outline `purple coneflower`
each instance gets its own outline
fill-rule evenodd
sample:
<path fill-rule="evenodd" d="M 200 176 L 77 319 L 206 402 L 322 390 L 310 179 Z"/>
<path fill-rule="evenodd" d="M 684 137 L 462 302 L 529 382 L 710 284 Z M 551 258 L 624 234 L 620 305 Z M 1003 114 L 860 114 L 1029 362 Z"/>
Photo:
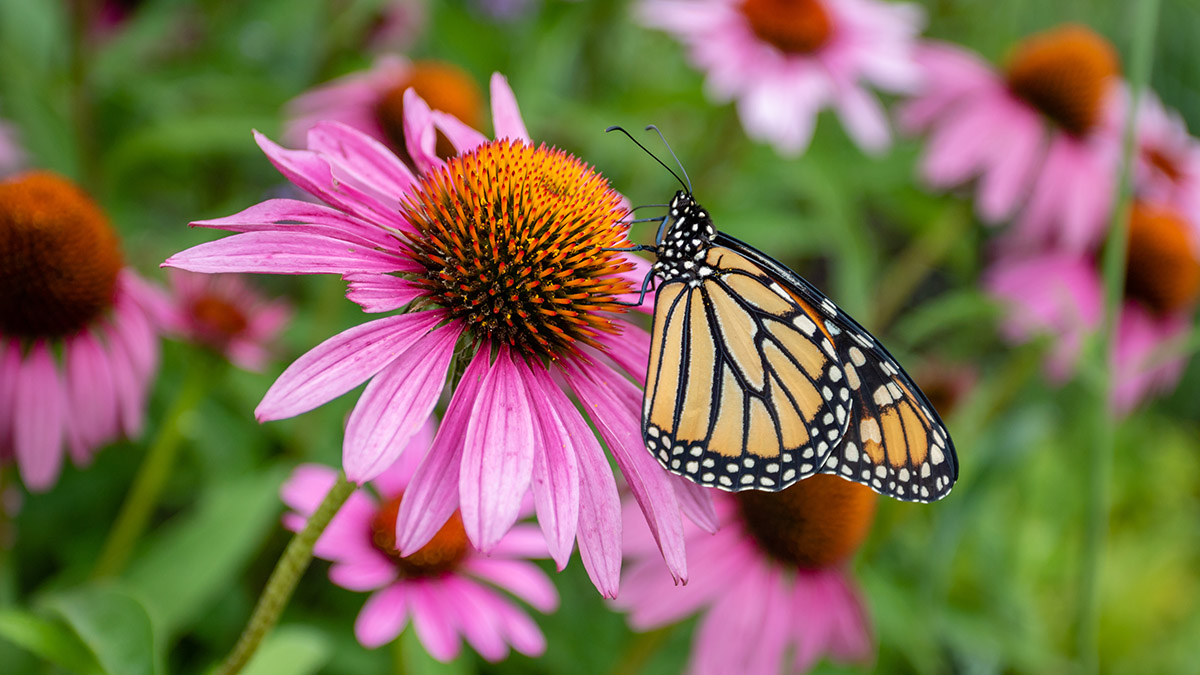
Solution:
<path fill-rule="evenodd" d="M 493 119 L 498 141 L 490 141 L 451 115 L 432 110 L 412 89 L 405 94 L 405 138 L 418 175 L 373 139 L 340 123 L 319 123 L 309 133 L 307 150 L 287 150 L 258 135 L 262 150 L 293 183 L 330 205 L 274 199 L 230 217 L 197 224 L 241 233 L 176 254 L 165 264 L 199 272 L 336 273 L 349 281 L 348 297 L 370 313 L 405 312 L 363 323 L 324 342 L 294 362 L 271 387 L 255 412 L 260 421 L 287 418 L 312 409 L 370 380 L 347 422 L 342 459 L 348 479 L 360 484 L 377 476 L 400 455 L 409 438 L 428 420 L 451 374 L 452 394 L 434 445 L 414 476 L 398 513 L 397 540 L 402 555 L 419 550 L 459 508 L 469 540 L 488 553 L 516 521 L 521 501 L 530 489 L 553 558 L 562 569 L 578 536 L 582 561 L 601 593 L 616 595 L 620 562 L 620 504 L 612 471 L 584 413 L 605 441 L 648 520 L 674 577 L 685 579 L 680 506 L 700 522 L 712 524 L 711 499 L 701 488 L 665 473 L 643 446 L 638 423 L 649 341 L 646 332 L 619 317 L 631 292 L 635 263 L 610 248 L 626 245 L 627 211 L 606 180 L 581 161 L 553 147 L 532 144 L 507 81 L 498 74 L 492 80 Z M 459 154 L 444 160 L 434 152 L 438 130 L 450 140 Z"/>
<path fill-rule="evenodd" d="M 202 275 L 180 270 L 172 270 L 169 279 L 174 301 L 169 320 L 170 329 L 184 338 L 214 350 L 239 367 L 251 371 L 260 371 L 268 361 L 270 344 L 278 335 L 291 316 L 291 308 L 285 302 L 266 300 L 239 275 Z"/>
<path fill-rule="evenodd" d="M 14 456 L 24 484 L 33 491 L 51 488 L 60 473 L 65 447 L 77 465 L 87 465 L 96 449 L 122 435 L 135 436 L 142 427 L 148 389 L 158 365 L 159 347 L 155 324 L 163 299 L 124 265 L 117 235 L 97 205 L 74 184 L 55 174 L 40 171 L 19 174 L 0 183 L 0 456 Z"/>
<path fill-rule="evenodd" d="M 615 603 L 629 613 L 629 624 L 638 631 L 674 623 L 698 612 L 702 615 L 696 628 L 688 671 L 697 674 L 743 673 L 768 675 L 809 670 L 824 654 L 837 661 L 860 661 L 870 658 L 872 647 L 868 619 L 846 565 L 870 529 L 878 496 L 868 488 L 831 475 L 817 475 L 776 494 L 752 491 L 720 495 L 717 505 L 721 528 L 714 536 L 690 526 L 687 537 L 691 577 L 687 586 L 677 588 L 663 579 L 651 538 L 631 522 L 626 534 L 627 549 L 633 559 L 625 581 L 625 593 Z M 784 668 L 784 658 L 790 652 L 793 662 Z"/>
<path fill-rule="evenodd" d="M 924 84 L 919 95 L 901 109 L 900 124 L 911 131 L 929 131 L 930 135 L 921 167 L 923 177 L 935 187 L 945 188 L 978 178 L 977 211 L 986 222 L 999 223 L 1019 213 L 1019 242 L 1041 241 L 1079 252 L 1101 240 L 1113 202 L 1120 145 L 1118 136 L 1104 123 L 1110 107 L 1118 104 L 1118 64 L 1116 52 L 1107 41 L 1085 27 L 1069 25 L 1030 37 L 1014 49 L 1002 74 L 971 53 L 949 44 L 933 43 L 921 48 L 918 59 L 924 71 Z"/>
<path fill-rule="evenodd" d="M 643 0 L 638 11 L 644 24 L 671 32 L 689 48 L 692 62 L 707 75 L 706 86 L 709 96 L 719 101 L 734 100 L 747 135 L 773 145 L 781 154 L 801 154 L 809 145 L 819 112 L 826 107 L 834 108 L 853 140 L 867 152 L 879 152 L 889 147 L 891 138 L 885 110 L 866 84 L 891 92 L 910 92 L 918 83 L 918 70 L 912 52 L 924 18 L 916 4 L 858 0 Z"/>
<path fill-rule="evenodd" d="M 394 640 L 411 621 L 421 643 L 437 660 L 450 661 L 458 654 L 462 637 L 489 662 L 507 657 L 510 646 L 529 656 L 539 656 L 545 649 L 545 637 L 527 614 L 499 589 L 515 595 L 543 613 L 555 611 L 559 595 L 544 572 L 526 559 L 546 557 L 545 542 L 535 526 L 518 524 L 494 545 L 489 556 L 480 555 L 467 541 L 462 520 L 456 512 L 424 547 L 405 555 L 396 550 L 396 519 L 414 470 L 433 438 L 432 427 L 426 427 L 397 462 L 370 482 L 373 491 L 362 487 L 352 494 L 315 543 L 314 555 L 332 562 L 328 576 L 336 584 L 354 591 L 372 593 L 355 622 L 355 634 L 362 645 L 372 649 Z M 287 528 L 300 531 L 336 480 L 336 470 L 308 463 L 297 468 L 281 490 L 283 501 L 295 512 L 284 515 Z"/>
<path fill-rule="evenodd" d="M 1115 380 L 1110 402 L 1118 412 L 1126 412 L 1150 394 L 1170 390 L 1178 382 L 1186 362 L 1182 356 L 1165 354 L 1163 350 L 1188 332 L 1195 303 L 1200 293 L 1200 256 L 1197 249 L 1197 227 L 1174 210 L 1138 202 L 1133 205 L 1130 224 L 1125 286 L 1114 349 L 1110 355 Z M 1098 248 L 1083 254 L 1050 249 L 1030 255 L 1001 256 L 989 269 L 984 280 L 988 289 L 1005 302 L 1010 312 L 1003 327 L 1009 339 L 1020 343 L 1040 334 L 1052 337 L 1052 344 L 1046 370 L 1053 381 L 1065 380 L 1074 370 L 1085 337 L 1099 328 L 1104 316 L 1103 282 L 1097 260 Z"/>

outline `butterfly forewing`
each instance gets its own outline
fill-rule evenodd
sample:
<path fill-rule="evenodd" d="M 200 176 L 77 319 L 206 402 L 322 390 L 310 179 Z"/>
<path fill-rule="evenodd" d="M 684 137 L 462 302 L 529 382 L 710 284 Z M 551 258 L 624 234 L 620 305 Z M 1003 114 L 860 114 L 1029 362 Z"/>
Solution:
<path fill-rule="evenodd" d="M 800 305 L 816 309 L 819 315 L 811 317 L 822 326 L 833 342 L 848 390 L 849 424 L 841 442 L 823 463 L 820 471 L 862 483 L 881 493 L 901 500 L 927 502 L 939 499 L 948 494 L 957 477 L 957 461 L 952 442 L 940 418 L 926 397 L 885 348 L 853 319 L 806 281 L 766 255 L 727 235 L 719 234 L 714 247 L 723 246 L 737 251 L 762 268 Z"/>
<path fill-rule="evenodd" d="M 760 266 L 728 248 L 713 246 L 697 261 L 703 273 L 687 280 L 665 277 L 657 296 L 642 426 L 646 445 L 666 468 L 701 484 L 733 491 L 748 489 L 779 490 L 818 471 L 841 440 L 850 421 L 852 399 L 831 334 L 820 322 L 822 316 L 815 308 L 789 294 Z"/>

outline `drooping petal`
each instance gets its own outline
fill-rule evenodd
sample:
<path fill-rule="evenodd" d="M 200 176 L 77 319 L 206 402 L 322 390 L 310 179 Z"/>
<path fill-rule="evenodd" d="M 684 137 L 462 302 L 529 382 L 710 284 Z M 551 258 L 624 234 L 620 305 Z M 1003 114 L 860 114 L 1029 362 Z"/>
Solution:
<path fill-rule="evenodd" d="M 321 199 L 332 206 L 375 223 L 379 223 L 401 231 L 410 230 L 411 226 L 400 213 L 395 202 L 385 203 L 345 181 L 340 181 L 335 177 L 330 158 L 319 153 L 307 150 L 289 150 L 277 145 L 261 134 L 255 131 L 255 140 L 271 162 L 286 178 L 298 187 Z"/>
<path fill-rule="evenodd" d="M 462 461 L 464 439 L 472 408 L 489 367 L 488 359 L 490 347 L 485 343 L 468 365 L 452 397 L 432 445 L 410 480 L 398 510 L 396 535 L 397 547 L 402 555 L 411 555 L 427 544 L 457 509 L 459 502 L 459 479 Z"/>
<path fill-rule="evenodd" d="M 312 514 L 336 482 L 337 472 L 332 468 L 322 465 L 307 463 L 296 467 L 280 489 L 280 496 L 285 505 L 294 510 L 306 518 Z"/>
<path fill-rule="evenodd" d="M 494 662 L 505 659 L 509 652 L 509 647 L 499 629 L 499 622 L 493 605 L 502 601 L 485 588 L 461 577 L 450 575 L 442 579 L 438 588 L 445 610 L 456 614 L 456 622 L 468 642 L 484 659 Z"/>
<path fill-rule="evenodd" d="M 254 413 L 259 421 L 283 419 L 311 410 L 343 394 L 379 372 L 440 321 L 443 315 L 437 311 L 426 311 L 384 318 L 356 326 L 325 341 L 299 358 L 284 371 L 267 392 Z"/>
<path fill-rule="evenodd" d="M 457 624 L 453 616 L 454 612 L 445 605 L 437 592 L 436 582 L 418 581 L 410 585 L 410 598 L 413 624 L 419 639 L 431 656 L 446 663 L 456 657 L 459 652 L 461 645 Z"/>
<path fill-rule="evenodd" d="M 334 121 L 322 121 L 316 123 L 307 133 L 307 146 L 309 150 L 318 151 L 338 161 L 339 168 L 347 172 L 363 184 L 380 193 L 388 195 L 393 199 L 398 199 L 409 191 L 416 181 L 410 170 L 385 146 L 369 136 L 345 124 Z"/>
<path fill-rule="evenodd" d="M 66 389 L 68 404 L 74 426 L 84 444 L 93 448 L 110 439 L 117 432 L 118 420 L 117 401 L 114 389 L 114 382 L 108 356 L 90 331 L 84 331 L 65 342 L 64 351 L 67 382 Z"/>
<path fill-rule="evenodd" d="M 511 352 L 506 346 L 500 346 L 496 360 L 482 384 L 471 411 L 464 442 L 463 462 L 460 477 L 460 499 L 464 526 L 469 539 L 480 550 L 486 553 L 502 538 L 518 517 L 521 501 L 529 487 L 532 473 L 535 437 L 529 398 L 521 369 L 513 363 Z"/>
<path fill-rule="evenodd" d="M 385 229 L 354 216 L 323 205 L 289 199 L 271 199 L 253 206 L 233 215 L 222 218 L 194 221 L 189 225 L 236 232 L 273 231 L 309 234 L 363 245 L 369 248 L 395 246 L 397 239 Z"/>
<path fill-rule="evenodd" d="M 410 602 L 406 586 L 401 583 L 396 583 L 371 595 L 360 612 L 355 623 L 355 634 L 360 644 L 368 648 L 375 648 L 390 642 L 399 635 L 408 622 Z"/>
<path fill-rule="evenodd" d="M 535 450 L 531 485 L 538 517 L 550 553 L 560 571 L 565 568 L 574 545 L 579 508 L 579 474 L 577 454 L 592 449 L 576 447 L 588 443 L 596 446 L 594 451 L 601 452 L 594 435 L 578 415 L 574 406 L 545 371 L 537 366 L 528 373 L 529 399 L 539 403 L 532 407 L 536 423 L 535 430 L 539 435 Z M 567 415 L 574 417 L 573 421 L 565 422 L 562 418 Z"/>
<path fill-rule="evenodd" d="M 52 486 L 59 475 L 62 463 L 66 413 L 64 409 L 65 397 L 60 376 L 52 354 L 44 341 L 37 340 L 17 374 L 16 397 L 14 408 L 14 450 L 23 483 L 32 491 L 43 491 Z"/>
<path fill-rule="evenodd" d="M 713 498 L 714 491 L 709 488 L 705 488 L 682 477 L 672 474 L 671 481 L 674 487 L 682 510 L 694 524 L 710 534 L 715 533 L 719 527 L 719 521 L 714 507 Z"/>
<path fill-rule="evenodd" d="M 544 572 L 532 563 L 522 560 L 491 559 L 476 555 L 463 566 L 471 574 L 511 593 L 540 611 L 548 613 L 557 609 L 559 600 L 557 591 Z"/>
<path fill-rule="evenodd" d="M 238 234 L 198 245 L 169 257 L 162 265 L 203 273 L 331 274 L 345 275 L 360 272 L 416 272 L 415 262 L 388 252 L 319 235 L 297 232 L 255 231 Z"/>
<path fill-rule="evenodd" d="M 620 332 L 615 334 L 606 333 L 597 337 L 606 348 L 605 355 L 627 372 L 641 384 L 645 385 L 651 339 L 649 333 L 631 323 L 618 319 L 613 322 L 621 327 Z"/>
<path fill-rule="evenodd" d="M 397 575 L 395 566 L 388 558 L 381 556 L 366 556 L 349 561 L 333 563 L 329 571 L 329 578 L 336 584 L 353 591 L 364 592 L 382 588 L 395 580 Z"/>
<path fill-rule="evenodd" d="M 524 123 L 514 94 L 505 77 L 497 72 L 492 75 L 490 82 L 490 91 L 495 137 L 498 141 L 505 138 L 532 142 Z"/>
<path fill-rule="evenodd" d="M 360 484 L 377 476 L 394 462 L 415 432 L 429 419 L 443 386 L 455 343 L 462 330 L 461 324 L 454 323 L 422 335 L 373 378 L 364 391 L 349 418 L 344 438 L 343 463 L 347 478 Z"/>
<path fill-rule="evenodd" d="M 620 499 L 612 470 L 601 448 L 597 444 L 593 447 L 585 446 L 577 453 L 580 473 L 580 501 L 577 537 L 582 562 L 593 584 L 604 597 L 611 598 L 617 597 L 620 585 L 622 527 Z M 577 422 L 590 432 L 585 422 L 580 417 Z"/>
<path fill-rule="evenodd" d="M 423 293 L 423 289 L 420 286 L 404 278 L 386 274 L 357 273 L 343 276 L 348 283 L 346 298 L 360 305 L 366 313 L 377 313 L 393 311 L 401 308 Z"/>
<path fill-rule="evenodd" d="M 401 495 L 406 489 L 411 477 L 431 446 L 436 432 L 435 419 L 431 416 L 410 439 L 405 450 L 400 453 L 399 459 L 372 480 L 372 484 L 383 498 L 388 499 Z"/>
<path fill-rule="evenodd" d="M 644 447 L 639 427 L 640 395 L 633 384 L 617 373 L 606 368 L 595 367 L 590 374 L 574 364 L 564 371 L 572 389 L 583 403 L 590 417 L 603 436 L 649 524 L 669 569 L 679 583 L 686 582 L 686 565 L 680 507 L 667 473 Z"/>

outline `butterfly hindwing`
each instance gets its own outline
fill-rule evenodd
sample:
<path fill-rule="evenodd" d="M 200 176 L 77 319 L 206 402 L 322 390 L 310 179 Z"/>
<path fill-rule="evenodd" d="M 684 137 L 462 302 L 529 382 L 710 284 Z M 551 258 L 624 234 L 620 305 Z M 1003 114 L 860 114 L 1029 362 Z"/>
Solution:
<path fill-rule="evenodd" d="M 648 448 L 667 469 L 705 485 L 732 491 L 747 489 L 778 490 L 817 472 L 840 442 L 850 421 L 852 399 L 831 334 L 820 324 L 821 314 L 809 304 L 787 293 L 766 270 L 731 249 L 715 246 L 708 249 L 702 263 L 711 273 L 688 281 L 667 278 L 658 289 L 643 417 L 643 434 Z"/>
<path fill-rule="evenodd" d="M 885 348 L 852 318 L 805 280 L 762 253 L 727 235 L 718 234 L 715 243 L 736 250 L 767 271 L 799 304 L 817 308 L 820 313 L 819 322 L 832 339 L 849 393 L 850 419 L 843 439 L 824 462 L 819 471 L 862 483 L 883 494 L 905 501 L 934 501 L 947 495 L 957 477 L 957 461 L 952 442 L 940 418 L 926 397 Z"/>

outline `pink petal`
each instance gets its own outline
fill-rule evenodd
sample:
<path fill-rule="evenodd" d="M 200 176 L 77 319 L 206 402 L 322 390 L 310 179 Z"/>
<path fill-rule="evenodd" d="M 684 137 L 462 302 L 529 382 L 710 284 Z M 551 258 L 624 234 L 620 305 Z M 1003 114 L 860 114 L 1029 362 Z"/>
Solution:
<path fill-rule="evenodd" d="M 462 330 L 461 324 L 454 323 L 422 335 L 373 378 L 364 391 L 349 418 L 344 438 L 343 463 L 347 478 L 360 484 L 377 476 L 395 461 L 410 439 L 429 418 L 443 387 L 455 343 Z"/>
<path fill-rule="evenodd" d="M 271 199 L 250 207 L 236 214 L 222 218 L 196 221 L 189 225 L 238 232 L 273 231 L 309 234 L 363 245 L 367 248 L 396 246 L 397 238 L 385 229 L 356 217 L 323 205 L 288 199 Z"/>
<path fill-rule="evenodd" d="M 464 525 L 469 539 L 476 548 L 486 553 L 499 541 L 517 519 L 522 499 L 529 487 L 532 471 L 535 438 L 529 398 L 521 369 L 514 364 L 508 347 L 501 345 L 496 361 L 487 373 L 471 411 L 466 433 L 459 491 Z"/>
<path fill-rule="evenodd" d="M 433 111 L 431 115 L 434 124 L 448 139 L 459 154 L 466 153 L 487 142 L 487 138 L 479 132 L 452 115 L 439 111 Z"/>
<path fill-rule="evenodd" d="M 634 324 L 616 318 L 613 322 L 621 327 L 620 333 L 616 334 L 605 333 L 598 336 L 599 341 L 607 348 L 604 353 L 633 377 L 640 384 L 645 385 L 651 339 L 649 333 Z"/>
<path fill-rule="evenodd" d="M 680 508 L 668 475 L 646 449 L 641 438 L 639 416 L 623 400 L 641 400 L 633 384 L 612 370 L 596 367 L 591 374 L 574 365 L 565 371 L 568 382 L 587 410 L 592 421 L 600 431 L 645 516 L 665 559 L 668 568 L 678 583 L 686 583 L 687 571 Z"/>
<path fill-rule="evenodd" d="M 348 182 L 339 181 L 335 176 L 329 158 L 319 153 L 306 150 L 291 150 L 280 147 L 261 134 L 255 131 L 255 140 L 274 166 L 292 183 L 329 204 L 348 213 L 358 215 L 371 222 L 381 223 L 402 231 L 411 229 L 411 225 L 401 216 L 396 203 L 382 203 L 376 197 L 362 191 Z"/>
<path fill-rule="evenodd" d="M 20 474 L 26 487 L 32 491 L 44 491 L 53 485 L 59 474 L 62 463 L 65 426 L 67 422 L 63 386 L 53 357 L 44 341 L 38 339 L 17 373 L 16 396 L 14 408 L 14 448 Z"/>
<path fill-rule="evenodd" d="M 283 503 L 306 518 L 312 514 L 336 482 L 337 472 L 333 469 L 323 465 L 307 463 L 296 467 L 280 489 L 280 495 Z"/>
<path fill-rule="evenodd" d="M 620 500 L 612 470 L 603 452 L 598 445 L 591 447 L 585 447 L 577 454 L 580 472 L 580 507 L 577 534 L 581 560 L 593 584 L 604 597 L 614 598 L 618 595 L 621 564 L 621 547 L 622 529 Z M 586 425 L 580 418 L 579 423 Z"/>
<path fill-rule="evenodd" d="M 342 123 L 330 121 L 320 121 L 307 132 L 307 148 L 338 159 L 341 168 L 363 184 L 394 199 L 398 199 L 409 191 L 416 181 L 410 170 L 385 146 L 367 135 Z"/>
<path fill-rule="evenodd" d="M 494 136 L 497 140 L 504 139 L 522 140 L 528 143 L 532 142 L 524 123 L 514 94 L 505 77 L 499 73 L 493 73 L 490 83 L 491 102 L 493 115 Z"/>
<path fill-rule="evenodd" d="M 1040 120 L 1032 116 L 1021 116 L 1008 120 L 1009 127 L 1002 143 L 997 141 L 993 152 L 996 156 L 990 169 L 981 178 L 978 207 L 981 217 L 990 222 L 997 222 L 1009 218 L 1020 203 L 1022 196 L 1026 194 L 1043 150 L 1043 133 Z"/>
<path fill-rule="evenodd" d="M 488 554 L 488 558 L 504 558 L 519 559 L 542 558 L 549 557 L 544 536 L 538 527 L 531 524 L 518 523 L 514 525 L 499 543 Z M 523 504 L 523 510 L 527 508 Z"/>
<path fill-rule="evenodd" d="M 514 595 L 545 614 L 554 611 L 558 608 L 559 596 L 553 584 L 542 570 L 530 562 L 519 560 L 493 559 L 478 556 L 471 558 L 464 566 L 472 575 L 484 580 Z"/>
<path fill-rule="evenodd" d="M 403 555 L 412 555 L 432 539 L 459 506 L 459 481 L 464 439 L 472 408 L 488 368 L 488 354 L 491 348 L 485 343 L 468 365 L 452 397 L 430 450 L 416 470 L 406 489 L 397 517 L 397 546 Z"/>
<path fill-rule="evenodd" d="M 403 102 L 404 128 L 406 147 L 418 171 L 424 174 L 444 164 L 436 155 L 436 131 L 429 106 L 411 87 L 404 94 Z"/>
<path fill-rule="evenodd" d="M 108 356 L 90 331 L 84 331 L 69 340 L 64 347 L 67 382 L 66 393 L 73 424 L 85 445 L 95 448 L 114 436 L 118 429 L 118 414 L 112 374 Z"/>
<path fill-rule="evenodd" d="M 502 601 L 485 588 L 470 581 L 456 576 L 447 576 L 440 581 L 438 589 L 445 611 L 456 614 L 456 622 L 470 645 L 486 660 L 494 662 L 504 659 L 509 654 L 509 647 L 501 633 L 498 618 L 493 606 Z"/>
<path fill-rule="evenodd" d="M 500 628 L 507 636 L 510 643 L 520 652 L 529 656 L 537 657 L 542 655 L 546 648 L 546 639 L 534 621 L 524 612 L 512 604 L 497 596 L 492 607 L 498 613 L 498 623 Z"/>
<path fill-rule="evenodd" d="M 672 475 L 671 481 L 683 512 L 688 516 L 691 521 L 705 531 L 711 534 L 717 532 L 719 523 L 713 502 L 714 490 L 700 486 L 680 476 Z"/>
<path fill-rule="evenodd" d="M 595 436 L 579 416 L 574 406 L 539 364 L 527 373 L 530 400 L 540 403 L 534 407 L 536 441 L 531 485 L 538 517 L 550 553 L 560 571 L 565 568 L 574 545 L 579 507 L 579 476 L 577 453 L 589 450 L 575 446 L 589 443 L 599 449 Z M 562 418 L 567 415 L 574 417 L 570 430 Z"/>
<path fill-rule="evenodd" d="M 330 567 L 329 578 L 333 583 L 353 591 L 364 592 L 382 588 L 394 581 L 397 577 L 396 568 L 388 558 L 381 556 L 362 557 L 349 562 L 337 562 Z"/>
<path fill-rule="evenodd" d="M 355 623 L 355 634 L 360 644 L 368 648 L 376 648 L 390 642 L 401 633 L 408 621 L 409 592 L 404 583 L 396 583 L 371 595 L 360 612 Z"/>
<path fill-rule="evenodd" d="M 426 581 L 412 583 L 410 590 L 410 598 L 413 623 L 418 638 L 432 656 L 440 661 L 447 662 L 455 658 L 461 647 L 457 624 L 454 619 L 452 609 L 446 606 L 443 598 L 439 597 L 435 583 Z"/>
<path fill-rule="evenodd" d="M 871 154 L 880 154 L 891 145 L 891 135 L 887 122 L 887 115 L 879 101 L 871 94 L 861 87 L 852 85 L 838 88 L 835 93 L 835 101 L 840 118 L 852 139 L 865 151 Z"/>
<path fill-rule="evenodd" d="M 144 422 L 146 390 L 139 378 L 125 341 L 110 332 L 108 337 L 107 346 L 113 379 L 113 385 L 120 417 L 120 427 L 125 436 L 135 436 L 139 433 Z"/>
<path fill-rule="evenodd" d="M 404 492 L 414 472 L 427 453 L 432 444 L 436 431 L 435 419 L 431 416 L 410 439 L 405 450 L 401 452 L 398 460 L 373 479 L 372 483 L 378 492 L 383 498 L 388 499 L 398 496 Z"/>
<path fill-rule="evenodd" d="M 366 313 L 377 313 L 398 310 L 425 292 L 422 287 L 406 279 L 386 274 L 356 273 L 345 275 L 344 279 L 349 283 L 346 298 L 360 305 Z"/>
<path fill-rule="evenodd" d="M 358 272 L 374 272 L 378 273 L 419 271 L 415 263 L 392 253 L 323 236 L 297 232 L 257 231 L 238 234 L 198 245 L 169 257 L 162 265 L 198 272 L 211 273 L 238 272 L 280 274 L 350 274 Z"/>
<path fill-rule="evenodd" d="M 387 561 L 386 557 L 374 545 L 372 535 L 372 521 L 380 508 L 375 499 L 363 490 L 353 492 L 321 534 L 314 546 L 314 555 L 323 559 L 342 563 L 359 564 L 375 561 Z M 305 523 L 300 523 L 301 529 Z"/>
<path fill-rule="evenodd" d="M 443 318 L 440 311 L 425 311 L 380 319 L 356 326 L 327 340 L 300 357 L 285 370 L 267 392 L 254 413 L 260 422 L 291 417 L 315 408 L 347 392 L 382 370 Z"/>

